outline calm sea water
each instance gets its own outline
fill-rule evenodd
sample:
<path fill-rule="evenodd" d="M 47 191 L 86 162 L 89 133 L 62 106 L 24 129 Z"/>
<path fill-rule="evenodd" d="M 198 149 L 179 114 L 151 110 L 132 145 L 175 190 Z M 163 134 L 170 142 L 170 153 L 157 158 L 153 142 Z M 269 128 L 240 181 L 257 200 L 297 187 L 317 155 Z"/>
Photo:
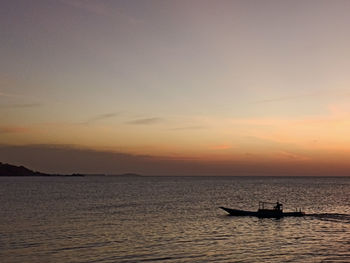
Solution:
<path fill-rule="evenodd" d="M 62 178 L 56 177 L 20 178 L 0 177 L 0 262 L 173 262 L 350 262 L 350 178 L 217 177 L 162 177 L 118 178 L 98 177 Z M 285 203 L 285 210 L 289 208 L 302 207 L 305 212 L 313 215 L 302 218 L 262 219 L 251 217 L 229 217 L 218 206 L 256 210 L 258 201 L 277 201 Z"/>

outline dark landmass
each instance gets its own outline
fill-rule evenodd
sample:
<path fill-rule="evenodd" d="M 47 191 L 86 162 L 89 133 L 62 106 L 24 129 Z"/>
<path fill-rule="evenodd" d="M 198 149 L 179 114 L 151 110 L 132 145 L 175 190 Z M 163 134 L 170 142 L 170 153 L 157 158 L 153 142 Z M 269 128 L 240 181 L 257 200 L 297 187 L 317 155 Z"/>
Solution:
<path fill-rule="evenodd" d="M 0 176 L 12 176 L 10 177 L 17 176 L 63 176 L 61 177 L 69 176 L 73 177 L 82 176 L 107 176 L 128 177 L 141 177 L 143 176 L 135 173 L 127 173 L 114 175 L 96 174 L 81 174 L 77 173 L 69 174 L 49 174 L 31 170 L 23 166 L 17 166 L 0 162 Z"/>
<path fill-rule="evenodd" d="M 85 176 L 82 174 L 73 174 L 69 175 L 55 174 L 50 174 L 33 171 L 23 166 L 18 166 L 7 164 L 1 163 L 0 161 L 0 176 Z"/>

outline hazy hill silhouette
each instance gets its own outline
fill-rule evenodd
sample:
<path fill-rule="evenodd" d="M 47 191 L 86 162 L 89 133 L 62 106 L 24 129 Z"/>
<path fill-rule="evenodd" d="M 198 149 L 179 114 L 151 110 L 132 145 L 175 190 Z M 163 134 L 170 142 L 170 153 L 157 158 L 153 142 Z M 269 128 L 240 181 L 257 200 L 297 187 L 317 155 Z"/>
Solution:
<path fill-rule="evenodd" d="M 84 176 L 80 174 L 64 175 L 56 174 L 52 174 L 42 173 L 37 171 L 33 171 L 23 166 L 17 166 L 4 163 L 1 163 L 0 161 L 0 176 Z"/>

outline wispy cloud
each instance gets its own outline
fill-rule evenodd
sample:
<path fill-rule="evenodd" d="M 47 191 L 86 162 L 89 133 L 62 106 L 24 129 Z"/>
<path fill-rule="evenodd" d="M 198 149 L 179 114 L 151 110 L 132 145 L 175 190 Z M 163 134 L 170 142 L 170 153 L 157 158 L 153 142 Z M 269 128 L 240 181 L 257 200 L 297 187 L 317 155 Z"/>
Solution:
<path fill-rule="evenodd" d="M 127 124 L 138 125 L 151 125 L 159 123 L 165 121 L 161 118 L 154 117 L 152 118 L 148 118 L 138 119 L 131 121 L 127 122 Z"/>
<path fill-rule="evenodd" d="M 216 145 L 211 147 L 210 149 L 215 150 L 223 150 L 232 149 L 232 146 L 227 144 L 222 144 L 220 145 Z"/>
<path fill-rule="evenodd" d="M 24 127 L 14 126 L 0 126 L 0 134 L 19 133 L 27 132 L 28 130 L 28 129 Z"/>
<path fill-rule="evenodd" d="M 121 113 L 104 113 L 106 114 L 101 114 L 93 117 L 89 119 L 88 120 L 81 123 L 79 124 L 90 124 L 95 122 L 100 121 L 107 119 L 113 118 L 119 115 Z"/>
<path fill-rule="evenodd" d="M 310 157 L 303 155 L 286 151 L 279 151 L 277 154 L 277 156 L 282 158 L 289 159 L 297 161 L 307 161 L 311 159 Z"/>
<path fill-rule="evenodd" d="M 18 95 L 5 92 L 1 92 L 0 90 L 0 97 L 22 97 Z"/>
<path fill-rule="evenodd" d="M 0 104 L 0 108 L 4 109 L 5 108 L 31 108 L 38 107 L 42 106 L 42 103 L 34 102 L 36 103 L 11 103 L 7 102 L 6 104 Z M 0 98 L 2 98 L 7 101 L 11 100 L 19 100 L 23 101 L 23 99 L 27 100 L 35 101 L 35 99 L 27 96 L 16 94 L 0 91 Z"/>

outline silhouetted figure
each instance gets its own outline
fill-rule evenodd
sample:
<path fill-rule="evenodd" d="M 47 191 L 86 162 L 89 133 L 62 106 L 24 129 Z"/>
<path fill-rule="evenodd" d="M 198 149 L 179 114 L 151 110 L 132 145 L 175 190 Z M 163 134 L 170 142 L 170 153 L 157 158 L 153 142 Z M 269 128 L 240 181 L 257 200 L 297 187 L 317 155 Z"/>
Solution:
<path fill-rule="evenodd" d="M 281 211 L 282 204 L 281 204 L 277 201 L 275 206 L 274 207 L 275 210 L 280 211 Z"/>

